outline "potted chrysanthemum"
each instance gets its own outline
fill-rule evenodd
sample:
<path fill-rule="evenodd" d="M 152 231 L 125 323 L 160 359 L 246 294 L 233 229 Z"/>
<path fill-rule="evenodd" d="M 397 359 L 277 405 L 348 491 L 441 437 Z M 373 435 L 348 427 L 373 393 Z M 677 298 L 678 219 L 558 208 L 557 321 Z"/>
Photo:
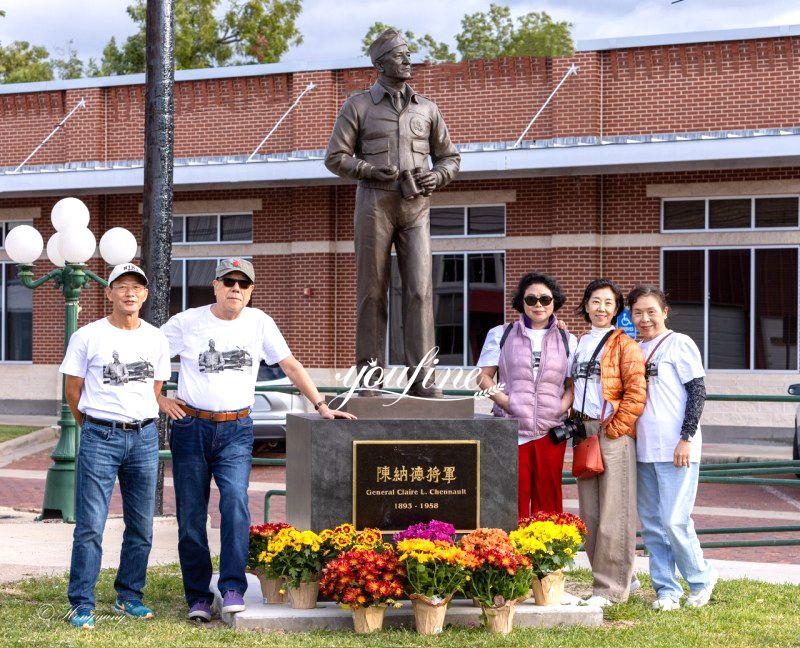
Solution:
<path fill-rule="evenodd" d="M 258 578 L 261 588 L 264 604 L 284 604 L 286 600 L 283 590 L 283 578 L 277 574 L 271 564 L 265 562 L 270 540 L 282 529 L 291 527 L 288 523 L 280 522 L 251 526 L 249 535 L 248 570 Z"/>
<path fill-rule="evenodd" d="M 370 633 L 382 629 L 385 610 L 388 605 L 394 603 L 403 596 L 405 589 L 405 569 L 393 550 L 378 551 L 365 548 L 355 548 L 340 554 L 325 565 L 320 581 L 320 591 L 345 607 L 349 607 L 353 611 L 354 626 L 356 633 Z"/>
<path fill-rule="evenodd" d="M 477 564 L 473 569 L 467 593 L 481 604 L 487 629 L 491 632 L 508 634 L 513 627 L 513 621 L 516 605 L 530 596 L 531 578 L 531 563 L 529 559 L 509 546 L 508 536 L 501 531 L 493 536 L 492 542 L 479 543 L 474 554 Z"/>
<path fill-rule="evenodd" d="M 454 527 L 445 523 L 434 521 L 429 523 L 414 526 L 395 535 L 400 561 L 405 564 L 408 584 L 407 589 L 413 607 L 417 631 L 423 634 L 437 634 L 442 631 L 448 604 L 456 592 L 462 591 L 469 580 L 471 571 L 477 564 L 476 558 L 453 543 Z"/>
<path fill-rule="evenodd" d="M 318 596 L 319 584 L 319 574 L 325 564 L 328 548 L 324 546 L 321 537 L 312 531 L 300 531 L 294 528 L 285 528 L 278 531 L 272 538 L 262 561 L 286 581 L 286 588 L 291 606 L 298 609 L 310 609 L 315 607 Z"/>
<path fill-rule="evenodd" d="M 535 516 L 521 520 L 520 527 L 509 535 L 517 551 L 525 555 L 531 560 L 533 572 L 532 585 L 535 603 L 539 605 L 560 605 L 563 597 L 565 581 L 564 569 L 573 564 L 575 556 L 582 547 L 587 533 L 586 526 L 579 517 L 571 514 L 547 513 L 540 513 Z"/>

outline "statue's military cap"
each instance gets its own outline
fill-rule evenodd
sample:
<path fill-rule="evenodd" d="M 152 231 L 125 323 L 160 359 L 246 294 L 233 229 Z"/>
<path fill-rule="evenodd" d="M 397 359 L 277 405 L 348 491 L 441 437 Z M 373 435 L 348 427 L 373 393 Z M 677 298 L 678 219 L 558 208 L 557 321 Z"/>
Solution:
<path fill-rule="evenodd" d="M 369 48 L 369 53 L 372 63 L 375 64 L 382 56 L 398 46 L 407 45 L 407 43 L 401 34 L 393 28 L 389 28 L 379 35 Z"/>

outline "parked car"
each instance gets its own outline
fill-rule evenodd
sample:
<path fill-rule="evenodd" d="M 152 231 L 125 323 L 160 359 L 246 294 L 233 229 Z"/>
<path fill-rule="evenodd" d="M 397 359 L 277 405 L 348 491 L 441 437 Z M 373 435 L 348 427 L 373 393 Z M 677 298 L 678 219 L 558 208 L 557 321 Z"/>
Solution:
<path fill-rule="evenodd" d="M 793 443 L 793 460 L 800 460 L 800 405 L 798 405 L 795 418 L 795 431 Z M 788 389 L 788 394 L 795 396 L 800 396 L 800 384 L 791 384 Z M 796 476 L 800 477 L 800 473 Z"/>
<path fill-rule="evenodd" d="M 258 446 L 266 446 L 268 450 L 285 447 L 286 429 L 286 415 L 290 413 L 299 414 L 311 411 L 311 405 L 303 395 L 272 391 L 256 391 L 254 404 L 251 416 L 253 420 L 254 432 L 254 440 Z M 278 365 L 267 365 L 262 363 L 259 368 L 256 387 L 291 386 L 291 382 Z"/>

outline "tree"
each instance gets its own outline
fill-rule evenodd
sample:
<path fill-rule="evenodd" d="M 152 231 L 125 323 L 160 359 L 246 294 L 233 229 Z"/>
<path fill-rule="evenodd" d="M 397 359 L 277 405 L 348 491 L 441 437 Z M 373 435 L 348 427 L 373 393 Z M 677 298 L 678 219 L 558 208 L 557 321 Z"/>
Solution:
<path fill-rule="evenodd" d="M 256 62 L 261 63 L 276 62 L 289 47 L 302 44 L 302 36 L 295 25 L 302 8 L 302 0 L 225 0 L 225 9 L 220 19 L 216 17 L 221 0 L 175 0 L 175 57 L 177 69 L 203 68 Z M 137 0 L 126 9 L 139 30 L 119 47 L 113 36 L 106 46 L 97 72 L 106 75 L 126 74 L 145 71 L 145 40 L 146 0 Z"/>
<path fill-rule="evenodd" d="M 69 40 L 65 48 L 60 52 L 64 57 L 52 60 L 52 68 L 56 75 L 60 79 L 70 79 L 81 78 L 86 75 L 84 63 L 79 57 L 76 49 L 72 40 Z M 89 60 L 88 67 L 93 66 L 93 61 Z"/>
<path fill-rule="evenodd" d="M 414 33 L 408 30 L 401 30 L 381 22 L 376 21 L 369 29 L 362 40 L 362 52 L 368 56 L 370 44 L 382 33 L 387 29 L 392 28 L 400 32 L 408 43 L 409 51 L 413 53 L 425 52 L 424 60 L 431 62 L 455 62 L 455 55 L 450 50 L 448 45 L 442 42 L 438 42 L 428 33 L 417 39 Z"/>
<path fill-rule="evenodd" d="M 494 58 L 502 56 L 568 56 L 574 53 L 574 45 L 570 33 L 571 23 L 561 21 L 556 22 L 545 12 L 531 12 L 520 17 L 515 28 L 509 7 L 492 3 L 488 12 L 478 12 L 464 16 L 461 21 L 462 31 L 456 36 L 457 48 L 463 59 Z"/>
<path fill-rule="evenodd" d="M 18 83 L 53 80 L 53 75 L 52 63 L 48 60 L 49 54 L 47 49 L 41 46 L 32 46 L 28 41 L 15 41 L 9 45 L 0 47 L 0 82 L 5 83 Z"/>

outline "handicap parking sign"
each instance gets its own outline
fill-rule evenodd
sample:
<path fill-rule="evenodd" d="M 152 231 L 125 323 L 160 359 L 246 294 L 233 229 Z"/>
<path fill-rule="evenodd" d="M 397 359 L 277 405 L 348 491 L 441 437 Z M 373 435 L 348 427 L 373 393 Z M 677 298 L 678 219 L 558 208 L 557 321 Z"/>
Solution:
<path fill-rule="evenodd" d="M 637 330 L 631 319 L 631 311 L 627 307 L 618 315 L 617 322 L 617 326 L 623 329 L 628 336 L 635 340 L 637 337 Z"/>

